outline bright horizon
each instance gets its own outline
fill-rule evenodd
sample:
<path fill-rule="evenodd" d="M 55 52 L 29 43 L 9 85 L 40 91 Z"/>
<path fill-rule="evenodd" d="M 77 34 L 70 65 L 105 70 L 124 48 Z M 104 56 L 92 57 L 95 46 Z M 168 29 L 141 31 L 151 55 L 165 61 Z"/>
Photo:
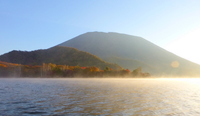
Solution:
<path fill-rule="evenodd" d="M 115 32 L 138 36 L 142 37 L 147 40 L 179 56 L 196 63 L 200 64 L 200 55 L 198 54 L 200 47 L 198 44 L 200 40 L 200 0 L 169 0 L 165 1 L 155 0 L 143 0 L 139 1 L 135 0 L 122 0 L 124 1 L 109 0 L 93 1 L 89 0 L 81 1 L 75 0 L 71 1 L 65 0 L 54 1 L 48 0 L 37 0 L 31 1 L 21 0 L 17 1 L 13 0 L 0 0 L 0 47 L 1 45 L 0 54 L 1 55 L 13 50 L 24 50 L 28 51 L 40 49 L 46 49 L 66 41 L 83 33 L 96 31 L 105 32 Z"/>

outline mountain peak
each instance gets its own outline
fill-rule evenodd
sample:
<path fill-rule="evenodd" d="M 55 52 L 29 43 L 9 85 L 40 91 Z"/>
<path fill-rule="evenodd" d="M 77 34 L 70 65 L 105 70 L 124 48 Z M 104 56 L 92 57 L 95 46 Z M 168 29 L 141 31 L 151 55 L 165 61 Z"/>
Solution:
<path fill-rule="evenodd" d="M 124 34 L 112 32 L 104 33 L 106 32 L 89 32 L 78 36 L 60 44 L 58 45 L 60 46 L 64 46 L 76 48 L 79 50 L 88 52 L 95 55 L 108 62 L 114 63 L 118 64 L 124 68 L 134 69 L 138 67 L 142 67 L 145 71 L 152 73 L 150 74 L 163 75 L 183 75 L 187 74 L 192 73 L 192 75 L 198 73 L 199 75 L 198 71 L 200 71 L 200 66 L 173 54 L 154 44 L 148 41 L 141 37 Z M 174 68 L 170 66 L 173 61 L 178 61 L 180 64 L 178 68 Z M 189 67 L 193 67 L 194 68 L 189 68 Z"/>

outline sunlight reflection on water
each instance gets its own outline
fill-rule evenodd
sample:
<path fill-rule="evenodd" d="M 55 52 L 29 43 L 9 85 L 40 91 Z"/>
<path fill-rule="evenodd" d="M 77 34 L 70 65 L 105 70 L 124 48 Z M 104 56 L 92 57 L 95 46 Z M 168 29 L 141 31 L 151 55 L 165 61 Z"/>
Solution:
<path fill-rule="evenodd" d="M 153 115 L 157 116 L 162 115 L 182 115 L 189 116 L 200 115 L 200 83 L 199 85 L 200 79 L 171 79 L 173 78 L 167 79 L 162 78 L 156 79 L 130 79 L 132 78 L 124 79 L 104 79 L 100 78 L 96 79 L 91 79 L 89 78 L 85 79 L 81 78 L 77 79 L 49 79 L 45 78 L 41 79 L 16 79 L 18 78 L 8 79 L 2 78 L 0 81 L 0 115 L 27 115 L 31 114 L 38 115 L 103 115 Z"/>

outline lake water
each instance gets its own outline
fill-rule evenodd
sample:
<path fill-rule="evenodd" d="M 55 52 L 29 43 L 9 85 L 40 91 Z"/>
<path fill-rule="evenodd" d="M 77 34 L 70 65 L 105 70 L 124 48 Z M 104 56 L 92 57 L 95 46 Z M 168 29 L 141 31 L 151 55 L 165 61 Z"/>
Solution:
<path fill-rule="evenodd" d="M 106 115 L 133 116 L 131 115 L 140 116 L 158 116 L 162 115 L 173 116 L 175 115 L 180 116 L 200 116 L 200 79 L 103 79 L 99 78 L 95 79 L 86 78 L 88 79 L 78 78 L 59 79 L 45 78 L 40 79 L 34 78 L 10 78 L 12 79 L 0 78 L 0 115 L 67 115 L 71 116 L 88 115 Z"/>

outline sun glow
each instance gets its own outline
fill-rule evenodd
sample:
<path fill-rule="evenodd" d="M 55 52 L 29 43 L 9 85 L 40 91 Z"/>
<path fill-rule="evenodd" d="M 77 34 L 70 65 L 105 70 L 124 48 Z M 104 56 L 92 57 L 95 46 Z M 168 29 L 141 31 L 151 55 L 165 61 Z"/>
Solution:
<path fill-rule="evenodd" d="M 178 68 L 179 66 L 179 62 L 177 61 L 173 61 L 171 64 L 172 67 L 174 68 Z"/>
<path fill-rule="evenodd" d="M 200 40 L 200 27 L 196 29 L 182 35 L 183 36 L 177 37 L 179 38 L 175 40 L 167 46 L 167 49 L 172 52 L 180 56 L 189 60 L 197 63 L 200 64 L 200 54 L 198 54 L 200 49 L 200 44 L 199 46 Z"/>

